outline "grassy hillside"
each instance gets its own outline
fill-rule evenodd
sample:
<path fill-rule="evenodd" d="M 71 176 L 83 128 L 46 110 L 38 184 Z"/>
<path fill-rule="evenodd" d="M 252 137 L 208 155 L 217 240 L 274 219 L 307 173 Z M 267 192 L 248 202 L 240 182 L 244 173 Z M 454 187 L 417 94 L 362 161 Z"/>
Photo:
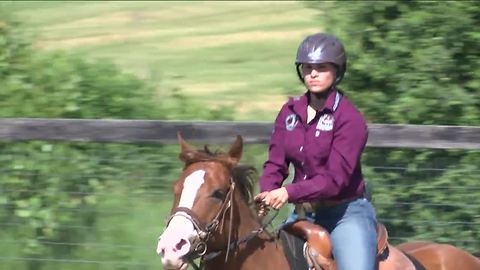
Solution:
<path fill-rule="evenodd" d="M 307 8 L 300 2 L 91 2 L 14 2 L 1 4 L 23 21 L 29 32 L 37 34 L 35 46 L 39 50 L 65 50 L 71 53 L 81 53 L 90 58 L 110 58 L 125 69 L 158 83 L 158 95 L 163 95 L 175 89 L 193 97 L 208 106 L 230 105 L 236 107 L 236 120 L 273 120 L 276 112 L 288 95 L 296 95 L 303 92 L 302 86 L 298 84 L 293 65 L 297 45 L 305 35 L 320 30 L 315 18 L 316 12 Z"/>

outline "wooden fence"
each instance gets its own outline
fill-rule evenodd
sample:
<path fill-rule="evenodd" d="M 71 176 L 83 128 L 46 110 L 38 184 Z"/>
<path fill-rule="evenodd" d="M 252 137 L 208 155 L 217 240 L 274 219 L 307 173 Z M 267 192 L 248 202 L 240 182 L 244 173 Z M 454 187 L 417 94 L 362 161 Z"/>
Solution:
<path fill-rule="evenodd" d="M 97 214 L 98 221 L 93 226 L 76 220 L 65 222 L 58 221 L 56 229 L 72 232 L 87 233 L 94 238 L 73 238 L 64 241 L 40 240 L 39 244 L 46 251 L 38 256 L 24 256 L 18 251 L 33 240 L 14 233 L 11 228 L 28 228 L 27 219 L 9 220 L 0 220 L 0 228 L 6 232 L 4 239 L 0 237 L 0 249 L 4 251 L 0 256 L 1 269 L 24 269 L 22 265 L 35 265 L 41 262 L 45 269 L 159 269 L 152 255 L 145 260 L 137 254 L 152 254 L 152 242 L 158 235 L 162 218 L 168 216 L 171 197 L 170 181 L 175 179 L 165 175 L 165 167 L 172 166 L 175 159 L 166 157 L 155 147 L 150 152 L 148 147 L 127 147 L 134 155 L 129 154 L 93 156 L 99 151 L 86 151 L 83 155 L 69 156 L 69 152 L 54 152 L 41 155 L 42 159 L 35 159 L 36 155 L 29 155 L 21 149 L 8 149 L 3 157 L 5 166 L 0 183 L 0 193 L 22 192 L 22 200 L 55 190 L 65 202 L 54 202 L 63 206 L 53 210 L 63 213 L 73 212 L 75 216 Z M 381 159 L 378 164 L 368 164 L 373 170 L 369 171 L 369 182 L 375 190 L 389 190 L 388 199 L 375 199 L 374 203 L 379 214 L 378 219 L 391 229 L 389 238 L 394 243 L 409 241 L 413 239 L 431 241 L 439 240 L 461 246 L 472 252 L 478 250 L 478 234 L 479 222 L 474 219 L 451 218 L 452 209 L 461 209 L 474 216 L 477 211 L 479 192 L 477 167 L 456 167 L 453 163 L 448 166 L 413 167 L 403 164 L 387 165 Z M 257 144 L 268 143 L 273 123 L 265 122 L 187 121 L 101 120 L 55 119 L 0 119 L 0 141 L 4 143 L 35 140 L 149 144 L 174 144 L 178 130 L 188 139 L 197 143 L 231 143 L 237 134 L 242 135 L 246 143 Z M 369 147 L 457 149 L 480 150 L 480 127 L 403 125 L 370 124 Z M 441 180 L 434 176 L 447 174 L 450 170 L 470 180 L 469 184 L 459 184 L 431 185 Z M 118 186 L 109 184 L 103 189 L 96 191 L 72 188 L 76 183 L 87 183 L 91 179 L 104 183 L 118 183 Z M 78 195 L 98 197 L 98 204 L 85 206 L 70 206 L 70 198 Z M 50 250 L 70 249 L 77 247 L 74 252 L 60 258 L 50 254 Z M 56 178 L 69 185 L 53 186 L 47 189 L 37 183 L 48 183 Z M 385 180 L 384 175 L 390 171 L 398 176 L 398 181 Z M 34 160 L 26 167 L 10 168 L 30 159 Z M 415 211 L 425 208 L 433 215 L 418 215 Z M 445 197 L 440 202 L 432 199 L 432 192 Z M 417 192 L 411 196 L 404 192 L 414 186 Z M 3 205 L 4 211 L 13 211 L 14 204 Z M 117 226 L 119 221 L 129 220 L 127 226 Z M 398 230 L 399 226 L 407 225 L 408 231 Z M 59 165 L 65 165 L 65 169 L 58 170 Z M 285 217 L 286 210 L 277 221 Z M 416 183 L 414 177 L 423 179 Z M 463 232 L 463 236 L 451 232 Z M 15 178 L 15 182 L 7 181 Z"/>
<path fill-rule="evenodd" d="M 235 134 L 242 135 L 246 143 L 259 144 L 268 143 L 273 123 L 267 122 L 239 122 L 217 121 L 173 121 L 151 120 L 100 120 L 68 119 L 37 119 L 23 118 L 15 119 L 0 119 L 0 140 L 7 141 L 21 141 L 36 140 L 59 141 L 100 142 L 129 143 L 148 143 L 169 144 L 176 143 L 176 133 L 180 131 L 186 139 L 199 143 L 219 144 L 233 142 Z M 384 124 L 369 124 L 369 138 L 367 146 L 374 147 L 409 148 L 454 149 L 480 149 L 480 127 L 454 126 L 408 125 Z"/>

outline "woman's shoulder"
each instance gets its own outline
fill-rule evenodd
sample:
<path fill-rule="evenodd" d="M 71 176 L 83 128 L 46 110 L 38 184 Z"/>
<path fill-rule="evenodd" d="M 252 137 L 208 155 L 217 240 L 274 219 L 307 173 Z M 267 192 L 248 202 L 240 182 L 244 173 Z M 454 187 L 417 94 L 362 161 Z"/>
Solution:
<path fill-rule="evenodd" d="M 291 115 L 296 115 L 299 113 L 293 108 L 299 105 L 297 103 L 301 102 L 302 96 L 295 96 L 293 97 L 287 97 L 286 101 L 284 102 L 278 111 L 276 119 L 276 122 L 283 121 L 288 118 L 294 118 L 297 116 L 293 116 Z"/>
<path fill-rule="evenodd" d="M 364 116 L 360 110 L 358 108 L 348 97 L 344 96 L 343 96 L 340 102 L 341 102 L 339 108 L 338 112 L 339 120 L 360 122 L 366 125 L 366 121 Z"/>
<path fill-rule="evenodd" d="M 291 110 L 292 107 L 295 106 L 296 103 L 298 103 L 302 102 L 302 96 L 288 96 L 280 108 L 280 112 L 284 111 Z"/>

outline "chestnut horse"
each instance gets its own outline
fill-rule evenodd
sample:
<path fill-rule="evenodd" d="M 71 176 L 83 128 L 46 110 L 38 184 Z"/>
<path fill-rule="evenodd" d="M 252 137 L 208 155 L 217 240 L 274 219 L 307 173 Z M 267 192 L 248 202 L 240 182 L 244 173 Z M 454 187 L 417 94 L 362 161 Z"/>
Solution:
<path fill-rule="evenodd" d="M 266 270 L 291 270 L 282 245 L 275 235 L 271 235 L 264 230 L 260 220 L 252 209 L 252 196 L 255 180 L 251 173 L 255 171 L 253 167 L 238 164 L 242 155 L 243 143 L 239 135 L 227 153 L 212 153 L 206 146 L 204 150 L 192 149 L 179 134 L 178 138 L 181 149 L 180 158 L 185 164 L 182 174 L 173 187 L 174 201 L 166 229 L 160 237 L 157 246 L 157 252 L 161 257 L 164 270 L 185 270 L 191 264 L 195 269 Z M 418 269 L 437 270 L 480 270 L 480 260 L 465 252 L 452 246 L 419 242 L 401 245 L 399 249 L 389 245 L 387 258 L 379 259 L 378 268 L 382 270 L 413 270 Z M 414 257 L 415 265 L 409 258 Z M 200 267 L 195 263 L 199 261 Z"/>

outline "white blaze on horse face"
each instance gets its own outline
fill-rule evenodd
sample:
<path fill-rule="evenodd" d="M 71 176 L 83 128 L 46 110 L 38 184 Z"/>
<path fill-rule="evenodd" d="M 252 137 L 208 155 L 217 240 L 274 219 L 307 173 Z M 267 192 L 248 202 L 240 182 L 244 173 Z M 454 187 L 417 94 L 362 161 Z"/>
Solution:
<path fill-rule="evenodd" d="M 164 232 L 160 237 L 157 247 L 157 252 L 162 258 L 162 263 L 165 269 L 177 269 L 185 265 L 181 258 L 190 251 L 191 244 L 188 240 L 196 234 L 194 226 L 188 218 L 182 215 L 178 215 L 173 217 Z M 204 182 L 205 170 L 197 170 L 186 177 L 184 183 L 178 207 L 192 208 L 199 189 Z M 186 215 L 188 213 L 182 213 Z"/>
<path fill-rule="evenodd" d="M 193 203 L 197 195 L 197 193 L 204 181 L 205 170 L 198 170 L 187 176 L 184 182 L 184 185 L 181 196 L 180 201 L 178 206 L 181 207 L 185 207 L 191 209 L 193 205 Z"/>

